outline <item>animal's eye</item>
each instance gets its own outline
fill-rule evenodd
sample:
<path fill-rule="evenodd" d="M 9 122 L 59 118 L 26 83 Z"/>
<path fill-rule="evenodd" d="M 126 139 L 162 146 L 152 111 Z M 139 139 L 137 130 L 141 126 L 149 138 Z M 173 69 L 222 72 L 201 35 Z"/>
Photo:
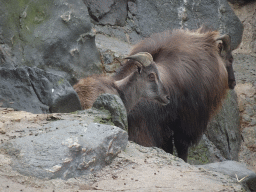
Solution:
<path fill-rule="evenodd" d="M 154 73 L 150 73 L 148 76 L 148 79 L 151 81 L 155 81 L 155 74 Z"/>

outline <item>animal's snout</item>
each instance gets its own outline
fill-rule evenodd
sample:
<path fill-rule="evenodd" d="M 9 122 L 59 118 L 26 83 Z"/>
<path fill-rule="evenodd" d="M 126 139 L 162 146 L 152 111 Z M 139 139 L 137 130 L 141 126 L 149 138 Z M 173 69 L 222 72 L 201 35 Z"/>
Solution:
<path fill-rule="evenodd" d="M 162 100 L 161 104 L 164 105 L 166 105 L 170 103 L 170 96 L 166 95 L 168 96 L 163 97 Z"/>
<path fill-rule="evenodd" d="M 230 89 L 234 89 L 236 85 L 236 80 L 230 80 L 229 83 L 229 87 Z"/>
<path fill-rule="evenodd" d="M 169 104 L 171 99 L 170 96 L 169 97 L 167 94 L 166 99 L 164 106 L 165 105 Z"/>

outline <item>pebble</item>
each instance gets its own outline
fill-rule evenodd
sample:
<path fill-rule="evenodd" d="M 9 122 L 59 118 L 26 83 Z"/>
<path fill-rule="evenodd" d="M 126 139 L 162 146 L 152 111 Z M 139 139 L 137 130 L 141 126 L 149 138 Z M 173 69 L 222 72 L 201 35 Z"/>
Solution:
<path fill-rule="evenodd" d="M 4 125 L 4 123 L 0 122 L 0 134 L 5 134 L 6 133 L 6 129 Z"/>
<path fill-rule="evenodd" d="M 256 119 L 254 117 L 251 122 L 251 125 L 254 126 L 256 125 Z"/>
<path fill-rule="evenodd" d="M 242 116 L 244 121 L 246 122 L 250 122 L 251 120 L 250 116 L 246 114 L 243 114 Z"/>

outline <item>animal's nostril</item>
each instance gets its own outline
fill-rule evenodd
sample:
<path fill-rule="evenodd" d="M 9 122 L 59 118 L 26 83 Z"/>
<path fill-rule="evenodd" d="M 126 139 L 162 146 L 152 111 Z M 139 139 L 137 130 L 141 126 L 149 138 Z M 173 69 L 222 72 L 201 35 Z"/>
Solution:
<path fill-rule="evenodd" d="M 170 100 L 170 97 L 168 96 L 166 96 L 167 100 Z"/>

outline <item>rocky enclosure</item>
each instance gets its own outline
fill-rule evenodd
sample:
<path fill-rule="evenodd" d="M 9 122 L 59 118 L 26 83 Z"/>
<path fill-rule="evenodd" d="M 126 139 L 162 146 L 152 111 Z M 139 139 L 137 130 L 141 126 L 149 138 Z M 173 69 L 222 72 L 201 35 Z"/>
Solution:
<path fill-rule="evenodd" d="M 204 24 L 231 35 L 235 61 L 234 67 L 238 84 L 235 92 L 231 90 L 221 111 L 210 124 L 207 132 L 197 148 L 191 150 L 189 163 L 202 164 L 227 160 L 238 160 L 249 165 L 250 169 L 256 171 L 255 162 L 256 157 L 255 144 L 256 107 L 255 50 L 255 15 L 256 3 L 251 1 L 245 7 L 246 1 L 228 1 L 235 4 L 232 8 L 226 0 L 209 0 L 201 2 L 177 0 L 173 1 L 165 0 L 156 1 L 150 0 L 106 0 L 52 1 L 44 0 L 39 2 L 35 0 L 9 1 L 0 0 L 0 106 L 5 108 L 1 110 L 0 121 L 1 155 L 0 174 L 1 191 L 14 186 L 13 190 L 27 188 L 33 192 L 37 186 L 40 190 L 72 189 L 81 190 L 148 190 L 148 186 L 153 189 L 184 191 L 188 189 L 217 191 L 226 190 L 256 190 L 256 187 L 250 184 L 255 178 L 255 174 L 247 172 L 242 165 L 237 165 L 237 172 L 243 170 L 251 176 L 238 183 L 245 176 L 239 175 L 236 179 L 233 172 L 229 174 L 234 178 L 230 180 L 223 175 L 206 171 L 204 167 L 199 169 L 184 163 L 158 149 L 144 148 L 129 142 L 125 152 L 121 152 L 127 143 L 127 134 L 116 126 L 127 129 L 126 115 L 122 105 L 115 96 L 102 96 L 94 105 L 101 111 L 95 110 L 70 114 L 45 115 L 41 113 L 62 112 L 71 112 L 81 109 L 78 97 L 71 86 L 80 78 L 97 73 L 106 73 L 110 75 L 122 64 L 123 57 L 128 54 L 132 45 L 153 33 L 181 27 L 195 29 Z M 97 141 L 102 144 L 95 144 L 95 154 L 90 144 Z M 87 138 L 85 129 L 96 136 Z M 198 184 L 203 180 L 208 184 L 203 186 Z M 240 111 L 242 127 L 240 128 L 239 113 Z M 10 107 L 23 112 L 11 111 Z M 225 166 L 236 168 L 232 163 Z M 155 181 L 155 185 L 151 186 L 149 181 Z M 168 180 L 164 183 L 161 174 Z M 36 113 L 41 115 L 34 115 L 26 112 Z M 245 188 L 241 189 L 241 182 Z M 64 181 L 57 178 L 68 179 Z M 109 182 L 113 184 L 111 189 Z"/>

